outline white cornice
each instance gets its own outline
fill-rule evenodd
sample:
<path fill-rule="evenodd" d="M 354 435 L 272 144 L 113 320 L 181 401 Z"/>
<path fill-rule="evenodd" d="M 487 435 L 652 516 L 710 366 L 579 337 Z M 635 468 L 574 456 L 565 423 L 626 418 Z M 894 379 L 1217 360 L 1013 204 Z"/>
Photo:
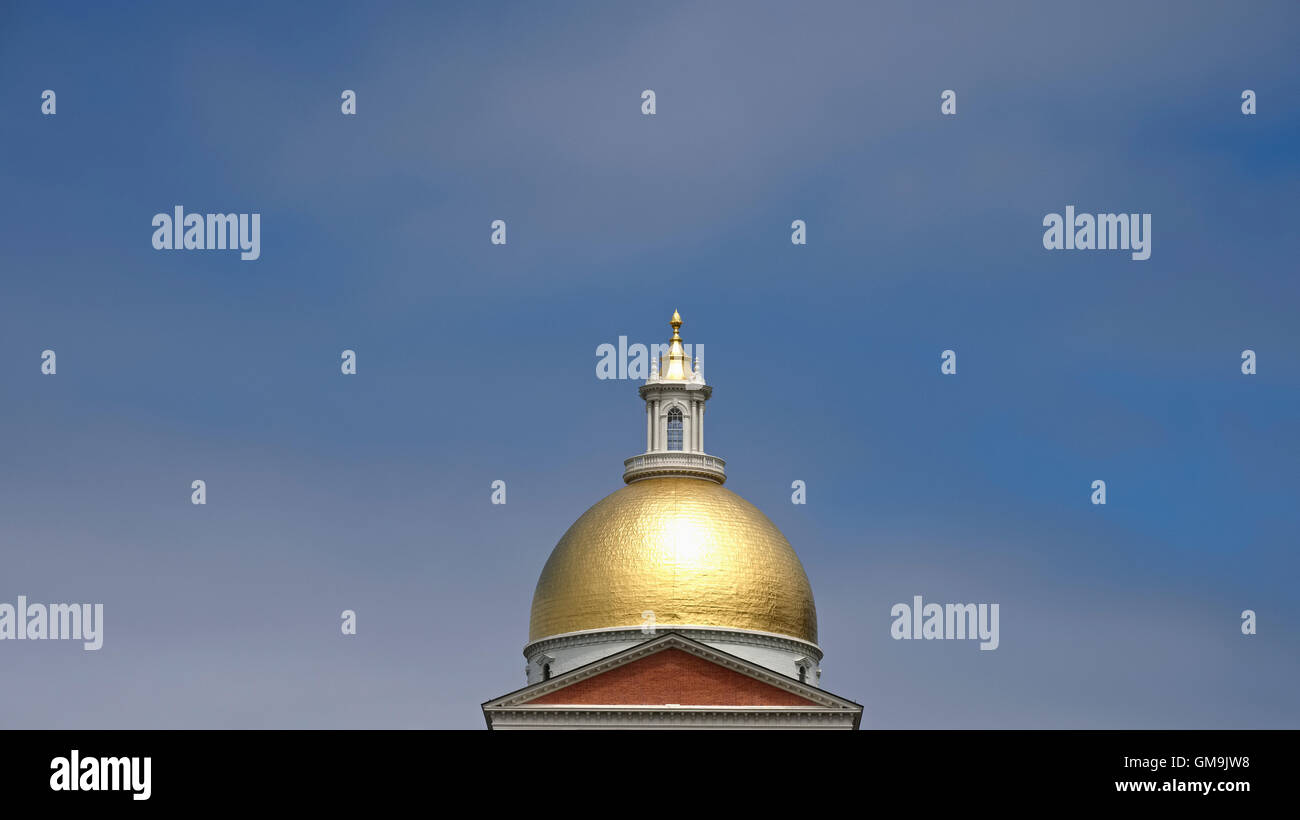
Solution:
<path fill-rule="evenodd" d="M 821 729 L 852 730 L 856 728 L 858 713 L 846 710 L 829 710 L 817 708 L 798 710 L 787 707 L 705 707 L 691 708 L 588 706 L 584 707 L 511 708 L 484 708 L 490 727 L 497 730 L 524 729 L 757 729 Z"/>

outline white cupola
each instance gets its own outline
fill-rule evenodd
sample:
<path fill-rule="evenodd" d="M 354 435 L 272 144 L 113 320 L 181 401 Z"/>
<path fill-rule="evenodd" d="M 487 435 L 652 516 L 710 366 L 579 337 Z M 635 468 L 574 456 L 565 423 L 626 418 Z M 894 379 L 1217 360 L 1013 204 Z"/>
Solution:
<path fill-rule="evenodd" d="M 671 322 L 673 332 L 665 357 L 652 359 L 650 377 L 638 390 L 646 405 L 646 442 L 644 454 L 625 460 L 624 480 L 628 483 L 645 478 L 667 476 L 696 477 L 723 483 L 725 479 L 725 461 L 707 454 L 704 448 L 704 416 L 706 403 L 711 396 L 712 388 L 705 383 L 702 370 L 702 357 L 697 357 L 693 367 L 685 352 L 679 331 L 684 322 L 675 310 Z"/>

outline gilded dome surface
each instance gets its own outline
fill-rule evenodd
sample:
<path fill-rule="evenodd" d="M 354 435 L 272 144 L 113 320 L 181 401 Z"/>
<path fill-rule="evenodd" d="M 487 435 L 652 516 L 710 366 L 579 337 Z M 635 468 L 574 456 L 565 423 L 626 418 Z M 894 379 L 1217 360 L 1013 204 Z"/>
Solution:
<path fill-rule="evenodd" d="M 657 626 L 699 626 L 764 631 L 816 643 L 816 612 L 810 584 L 795 551 L 775 525 L 759 509 L 715 482 L 693 478 L 667 477 L 635 481 L 595 504 L 570 527 L 553 551 L 538 580 L 531 611 L 530 641 L 581 630 L 643 626 L 643 612 L 651 610 Z"/>

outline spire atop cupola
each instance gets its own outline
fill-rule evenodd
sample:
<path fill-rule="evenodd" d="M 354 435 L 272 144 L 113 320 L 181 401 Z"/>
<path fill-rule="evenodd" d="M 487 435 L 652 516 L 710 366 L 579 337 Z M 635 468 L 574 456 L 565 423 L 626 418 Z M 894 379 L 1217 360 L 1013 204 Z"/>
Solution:
<path fill-rule="evenodd" d="M 660 378 L 665 380 L 684 381 L 689 380 L 691 373 L 691 366 L 689 357 L 685 354 L 681 337 L 679 331 L 683 323 L 679 313 L 675 309 L 670 324 L 673 330 L 673 334 L 670 341 L 666 365 L 660 367 Z"/>

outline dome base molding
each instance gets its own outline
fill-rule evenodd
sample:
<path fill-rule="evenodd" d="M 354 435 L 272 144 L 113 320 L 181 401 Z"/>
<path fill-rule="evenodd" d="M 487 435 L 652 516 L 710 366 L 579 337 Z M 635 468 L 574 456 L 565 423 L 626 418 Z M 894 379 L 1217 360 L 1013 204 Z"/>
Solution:
<path fill-rule="evenodd" d="M 725 629 L 713 627 L 658 625 L 652 629 L 635 627 L 589 630 L 548 637 L 528 643 L 522 652 L 527 660 L 526 674 L 529 685 L 545 681 L 544 668 L 548 667 L 552 677 L 626 650 L 666 633 L 672 632 L 743 658 L 770 670 L 797 680 L 803 668 L 805 682 L 816 687 L 820 682 L 822 651 L 816 644 L 786 636 L 756 631 Z"/>

